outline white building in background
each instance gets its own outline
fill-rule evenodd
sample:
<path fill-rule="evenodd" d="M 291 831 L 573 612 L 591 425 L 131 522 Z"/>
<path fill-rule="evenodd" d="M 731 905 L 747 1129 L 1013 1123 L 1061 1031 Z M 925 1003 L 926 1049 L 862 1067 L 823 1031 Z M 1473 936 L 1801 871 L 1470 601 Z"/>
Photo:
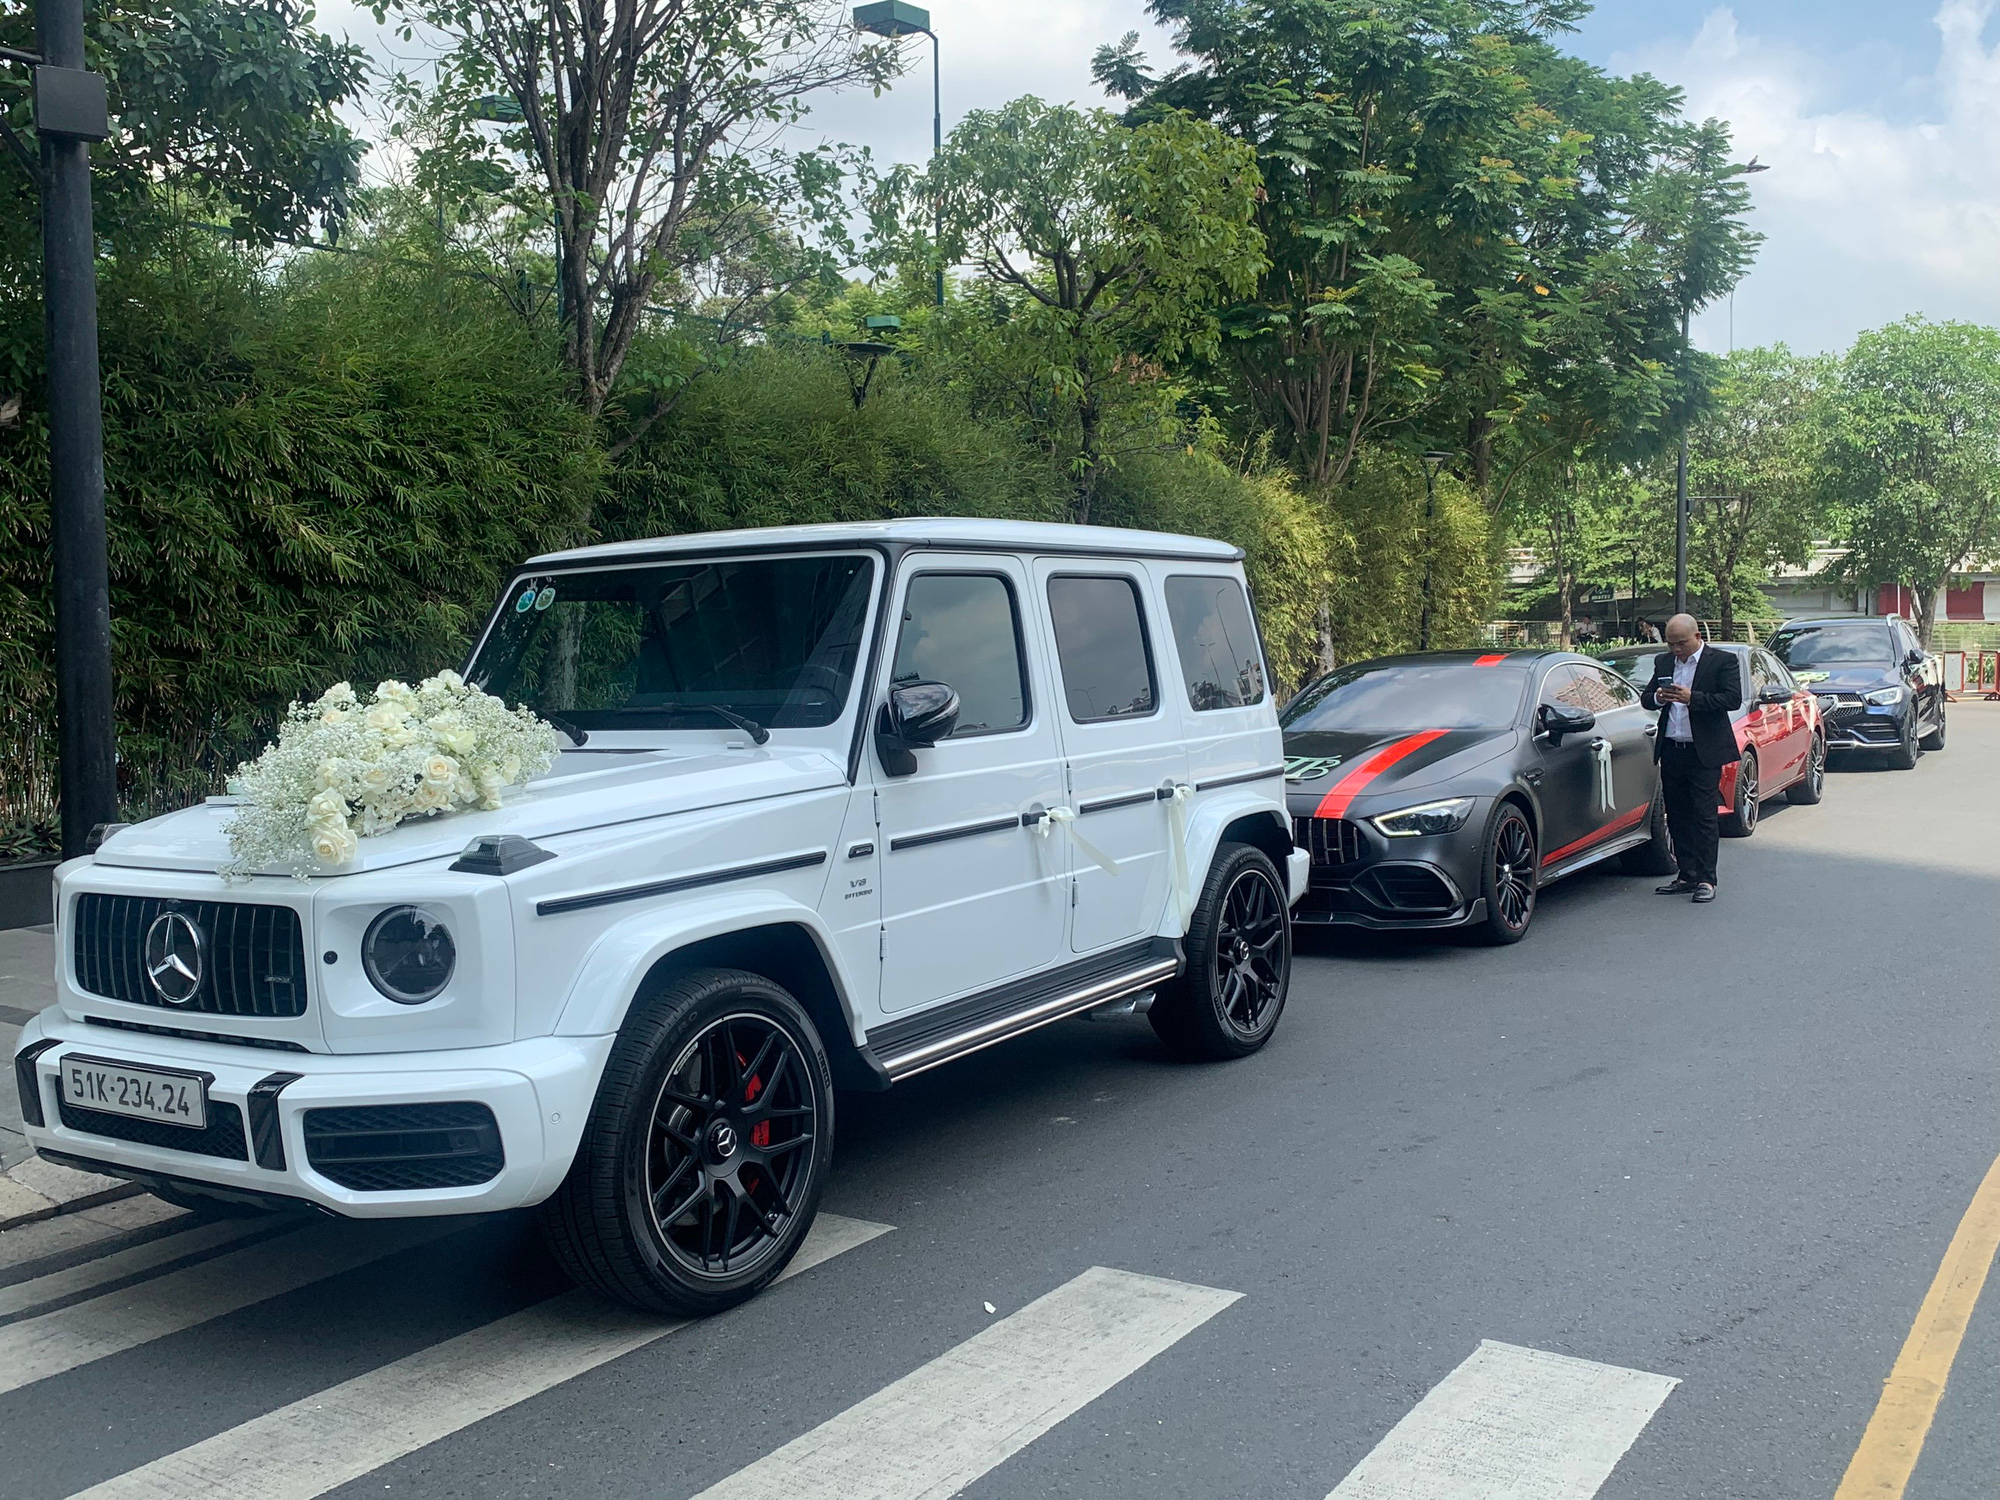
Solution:
<path fill-rule="evenodd" d="M 1914 590 L 1897 584 L 1858 589 L 1825 581 L 1824 570 L 1842 554 L 1839 548 L 1821 544 L 1804 567 L 1782 565 L 1762 588 L 1771 610 L 1783 618 L 1820 613 L 1900 614 L 1913 619 L 1918 615 Z M 2000 622 L 2000 560 L 1988 560 L 1958 577 L 1937 597 L 1934 619 L 1939 622 Z"/>

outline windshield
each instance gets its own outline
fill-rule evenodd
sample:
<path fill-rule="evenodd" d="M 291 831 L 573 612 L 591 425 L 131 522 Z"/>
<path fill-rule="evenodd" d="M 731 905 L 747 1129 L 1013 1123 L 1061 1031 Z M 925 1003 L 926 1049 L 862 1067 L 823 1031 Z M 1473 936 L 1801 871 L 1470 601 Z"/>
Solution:
<path fill-rule="evenodd" d="M 1784 628 L 1771 640 L 1770 649 L 1789 669 L 1796 670 L 1839 665 L 1891 665 L 1895 659 L 1888 627 L 1880 621 L 1851 621 Z"/>
<path fill-rule="evenodd" d="M 1515 723 L 1524 685 L 1525 669 L 1507 666 L 1477 667 L 1466 661 L 1434 664 L 1359 665 L 1343 669 L 1312 683 L 1287 705 L 1281 716 L 1282 726 L 1293 732 L 1396 733 L 1432 728 L 1451 729 L 1510 727 Z"/>
<path fill-rule="evenodd" d="M 467 674 L 475 686 L 586 729 L 721 728 L 727 724 L 703 706 L 719 707 L 773 729 L 829 726 L 842 712 L 856 666 L 867 615 L 874 561 L 867 555 L 766 557 L 540 575 L 516 580 L 500 617 Z"/>

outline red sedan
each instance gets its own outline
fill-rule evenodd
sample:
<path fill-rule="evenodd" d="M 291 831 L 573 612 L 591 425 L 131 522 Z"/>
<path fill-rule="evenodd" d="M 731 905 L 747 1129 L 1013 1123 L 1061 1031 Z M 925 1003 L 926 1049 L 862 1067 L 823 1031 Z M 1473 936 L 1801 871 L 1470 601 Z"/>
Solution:
<path fill-rule="evenodd" d="M 1793 803 L 1811 805 L 1822 799 L 1827 748 L 1817 700 L 1767 649 L 1744 644 L 1707 642 L 1704 649 L 1720 650 L 1737 658 L 1743 677 L 1742 707 L 1731 714 L 1740 753 L 1736 765 L 1723 767 L 1720 783 L 1720 826 L 1726 836 L 1748 837 L 1755 829 L 1760 801 L 1782 793 Z M 1604 663 L 1641 687 L 1652 678 L 1657 657 L 1666 648 L 1643 645 L 1617 648 L 1604 654 Z"/>

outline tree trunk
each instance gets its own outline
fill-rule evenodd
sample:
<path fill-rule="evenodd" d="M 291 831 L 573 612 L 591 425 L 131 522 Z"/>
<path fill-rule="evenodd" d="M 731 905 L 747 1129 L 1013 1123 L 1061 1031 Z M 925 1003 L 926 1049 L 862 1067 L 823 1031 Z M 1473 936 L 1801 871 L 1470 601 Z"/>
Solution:
<path fill-rule="evenodd" d="M 1715 579 L 1717 608 L 1720 634 L 1719 638 L 1726 641 L 1736 640 L 1733 600 L 1733 568 L 1719 570 Z"/>
<path fill-rule="evenodd" d="M 1085 394 L 1079 408 L 1079 431 L 1081 470 L 1078 478 L 1071 519 L 1077 524 L 1089 524 L 1099 476 L 1101 412 L 1095 394 Z"/>
<path fill-rule="evenodd" d="M 1930 651 L 1938 596 L 1945 589 L 1949 574 L 1927 587 L 1920 585 L 1912 590 L 1915 597 L 1917 618 L 1916 622 L 1919 643 L 1926 652 Z"/>

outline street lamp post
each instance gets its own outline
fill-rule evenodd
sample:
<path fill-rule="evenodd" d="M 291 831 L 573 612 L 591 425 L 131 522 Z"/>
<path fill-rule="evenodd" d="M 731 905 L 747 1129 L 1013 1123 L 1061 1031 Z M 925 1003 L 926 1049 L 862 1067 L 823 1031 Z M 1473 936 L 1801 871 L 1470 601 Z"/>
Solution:
<path fill-rule="evenodd" d="M 1676 468 L 1675 547 L 1675 614 L 1687 613 L 1688 579 L 1688 512 L 1689 502 L 1687 488 L 1689 440 L 1689 423 L 1684 410 Z M 1681 324 L 1683 369 L 1685 365 L 1690 321 L 1689 310 L 1684 302 Z"/>
<path fill-rule="evenodd" d="M 1424 534 L 1425 564 L 1422 591 L 1419 649 L 1427 652 L 1431 647 L 1433 604 L 1435 488 L 1434 483 L 1436 474 L 1453 456 L 1447 452 L 1432 450 L 1422 454 L 1420 460 L 1426 483 L 1425 530 Z"/>
<path fill-rule="evenodd" d="M 934 113 L 933 118 L 933 168 L 942 154 L 940 40 L 931 28 L 929 11 L 900 0 L 876 0 L 855 9 L 853 19 L 857 30 L 890 39 L 912 34 L 923 34 L 933 42 Z M 935 252 L 940 258 L 935 273 L 935 304 L 941 308 L 944 303 L 944 269 L 942 263 L 943 207 L 941 192 L 935 203 Z"/>
<path fill-rule="evenodd" d="M 110 135 L 104 79 L 85 69 L 83 0 L 39 0 L 37 15 L 38 55 L 6 50 L 5 61 L 32 66 L 43 226 L 43 271 L 50 472 L 51 539 L 62 850 L 66 857 L 84 853 L 93 827 L 116 819 L 115 738 L 95 273 L 96 237 L 93 224 L 88 147 Z"/>

